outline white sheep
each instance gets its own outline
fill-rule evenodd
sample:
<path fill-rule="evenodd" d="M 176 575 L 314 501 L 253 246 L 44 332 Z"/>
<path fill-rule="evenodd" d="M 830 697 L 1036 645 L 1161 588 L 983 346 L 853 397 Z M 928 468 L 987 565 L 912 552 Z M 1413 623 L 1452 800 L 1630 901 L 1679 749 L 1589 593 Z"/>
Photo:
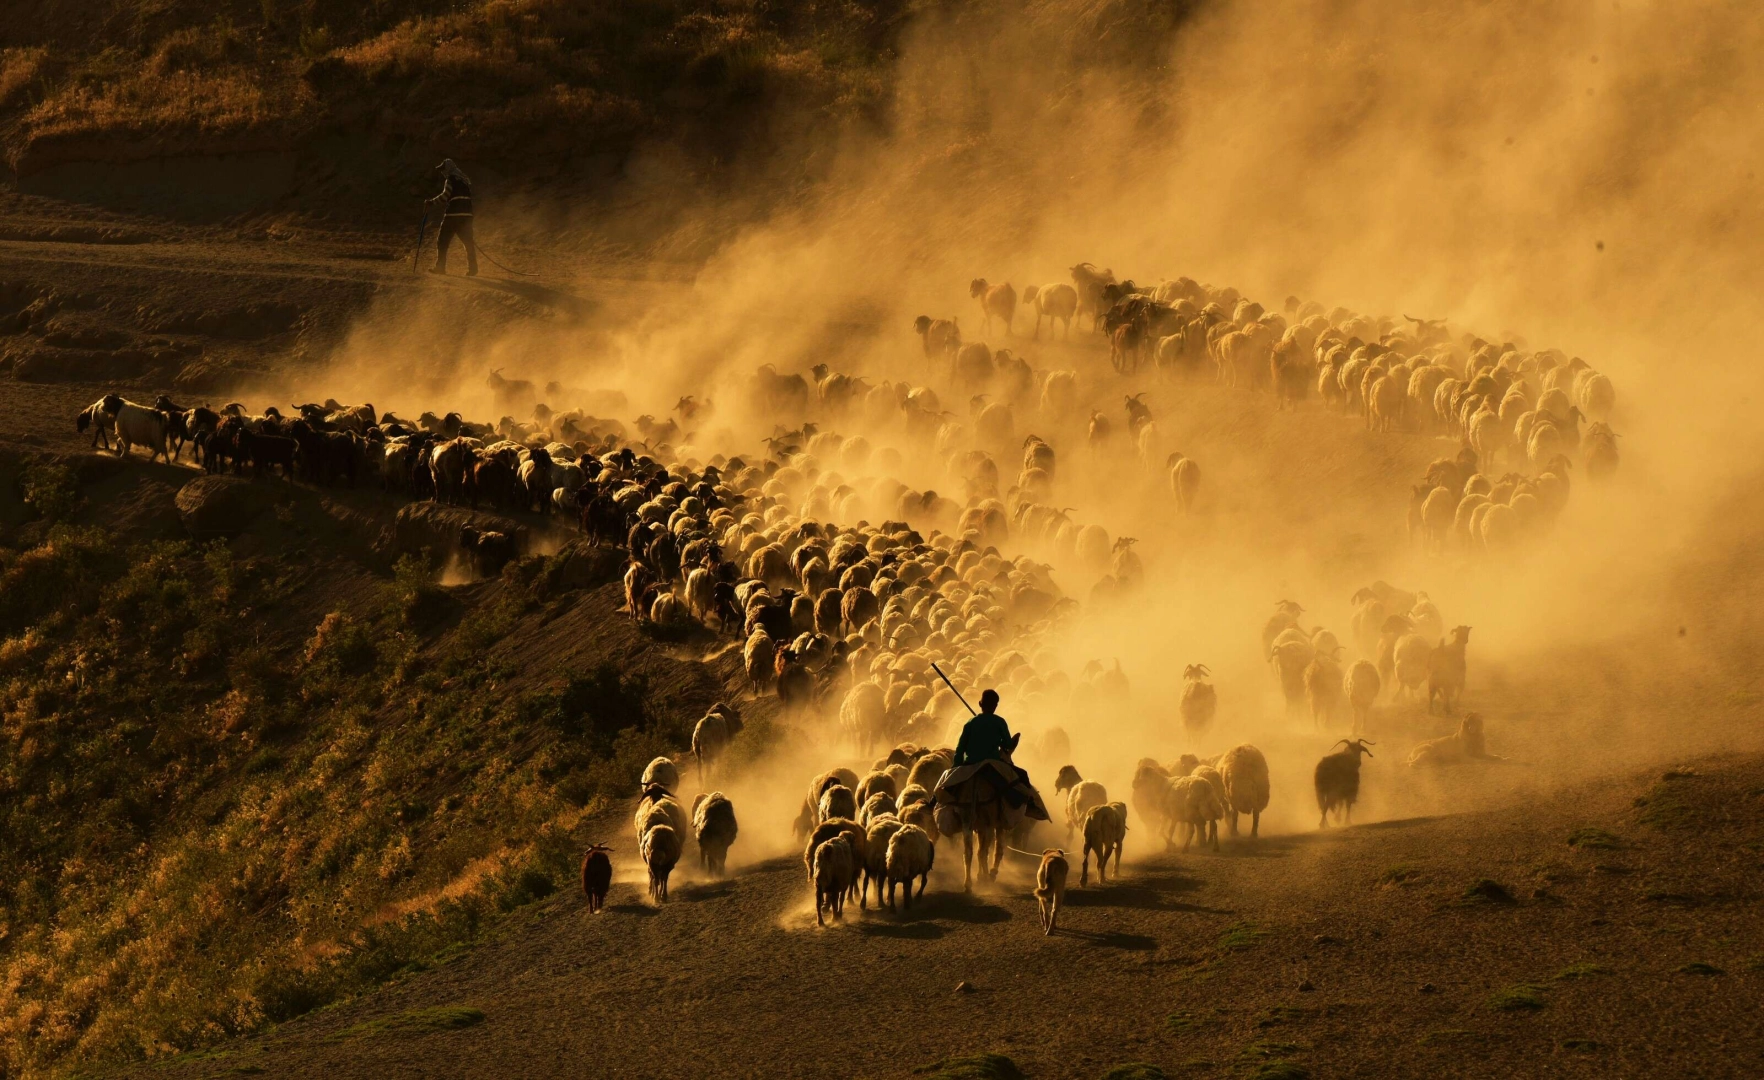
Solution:
<path fill-rule="evenodd" d="M 116 437 L 116 452 L 118 457 L 127 456 L 133 445 L 140 444 L 150 448 L 149 461 L 161 456 L 169 466 L 171 460 L 167 440 L 168 421 L 165 414 L 155 409 L 128 401 L 113 393 L 102 399 L 103 409 L 111 416 Z"/>
<path fill-rule="evenodd" d="M 682 852 L 680 834 L 669 825 L 657 823 L 642 835 L 639 846 L 640 854 L 648 870 L 650 883 L 650 896 L 657 901 L 666 901 L 668 894 L 668 879 Z"/>
<path fill-rule="evenodd" d="M 738 837 L 738 824 L 731 801 L 719 791 L 700 796 L 693 801 L 693 827 L 703 867 L 714 876 L 720 877 L 724 875 L 728 850 Z"/>
<path fill-rule="evenodd" d="M 1250 814 L 1252 820 L 1251 837 L 1259 837 L 1259 818 L 1269 805 L 1271 792 L 1268 766 L 1264 755 L 1253 745 L 1244 744 L 1233 748 L 1220 757 L 1218 767 L 1225 789 L 1224 812 L 1230 836 L 1238 835 L 1238 814 Z"/>
<path fill-rule="evenodd" d="M 889 838 L 886 859 L 888 891 L 888 906 L 894 910 L 896 885 L 905 885 L 904 905 L 910 909 L 913 898 L 913 880 L 919 880 L 918 894 L 921 899 L 935 859 L 935 847 L 931 837 L 923 827 L 915 824 L 904 824 Z"/>
<path fill-rule="evenodd" d="M 1167 789 L 1165 807 L 1165 840 L 1167 848 L 1173 846 L 1175 832 L 1179 829 L 1183 836 L 1182 850 L 1186 852 L 1198 834 L 1203 848 L 1207 843 L 1211 824 L 1225 814 L 1217 791 L 1206 776 L 1190 775 L 1172 779 Z"/>
<path fill-rule="evenodd" d="M 647 765 L 640 780 L 640 786 L 645 789 L 658 784 L 671 792 L 679 789 L 680 776 L 677 765 L 667 756 L 657 756 Z"/>

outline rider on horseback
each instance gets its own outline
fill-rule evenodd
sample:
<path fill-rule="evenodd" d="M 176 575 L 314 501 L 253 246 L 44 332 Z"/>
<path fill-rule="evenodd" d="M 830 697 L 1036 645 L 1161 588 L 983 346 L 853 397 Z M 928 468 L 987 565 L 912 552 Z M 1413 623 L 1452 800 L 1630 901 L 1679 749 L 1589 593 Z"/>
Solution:
<path fill-rule="evenodd" d="M 1010 761 L 1010 756 L 1017 746 L 1021 736 L 1011 734 L 1006 721 L 995 712 L 1000 700 L 996 690 L 986 689 L 980 696 L 980 712 L 973 716 L 964 726 L 957 745 L 953 765 L 962 766 L 985 760 Z"/>

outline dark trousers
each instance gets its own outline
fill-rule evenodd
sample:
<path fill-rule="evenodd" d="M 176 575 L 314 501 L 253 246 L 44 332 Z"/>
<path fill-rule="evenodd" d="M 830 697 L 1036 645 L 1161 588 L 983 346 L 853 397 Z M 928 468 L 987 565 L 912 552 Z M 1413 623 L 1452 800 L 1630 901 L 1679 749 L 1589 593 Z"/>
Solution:
<path fill-rule="evenodd" d="M 436 272 L 445 273 L 449 247 L 455 235 L 462 241 L 468 260 L 468 276 L 475 276 L 478 271 L 476 247 L 473 232 L 473 218 L 469 216 L 449 216 L 442 219 L 438 240 L 438 252 L 435 267 Z"/>

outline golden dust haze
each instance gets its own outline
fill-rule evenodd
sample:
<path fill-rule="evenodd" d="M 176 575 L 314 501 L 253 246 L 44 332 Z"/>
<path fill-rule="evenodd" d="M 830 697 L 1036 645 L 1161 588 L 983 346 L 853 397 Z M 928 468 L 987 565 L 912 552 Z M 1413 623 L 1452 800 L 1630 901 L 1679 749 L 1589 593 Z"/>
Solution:
<path fill-rule="evenodd" d="M 1124 705 L 1003 703 L 1028 745 L 1055 724 L 1071 735 L 1075 764 L 1123 799 L 1136 760 L 1257 743 L 1274 766 L 1273 829 L 1314 828 L 1309 769 L 1337 736 L 1287 714 L 1258 646 L 1261 625 L 1282 598 L 1349 642 L 1350 595 L 1376 578 L 1430 593 L 1450 625 L 1472 625 L 1468 706 L 1487 717 L 1490 750 L 1515 760 L 1477 775 L 1414 775 L 1402 764 L 1409 745 L 1451 730 L 1451 721 L 1389 706 L 1375 723 L 1362 817 L 1473 808 L 1491 798 L 1681 754 L 1757 746 L 1757 581 L 1759 359 L 1754 345 L 1764 271 L 1757 151 L 1764 139 L 1764 7 L 1720 2 L 1198 4 L 1162 44 L 1122 40 L 1117 8 L 1074 0 L 1048 0 L 921 13 L 903 40 L 886 134 L 853 131 L 819 148 L 819 182 L 805 193 L 759 192 L 771 213 L 730 227 L 718 203 L 676 188 L 678 235 L 724 237 L 689 279 L 609 280 L 582 266 L 575 287 L 597 305 L 585 317 L 460 323 L 430 291 L 371 310 L 310 389 L 403 411 L 454 409 L 495 421 L 485 372 L 626 393 L 625 423 L 644 412 L 664 419 L 682 394 L 716 402 L 676 445 L 682 456 L 763 455 L 762 437 L 807 421 L 873 446 L 867 461 L 821 463 L 848 480 L 880 475 L 963 502 L 953 454 L 986 450 L 1008 488 L 1031 431 L 1055 445 L 1060 469 L 1052 504 L 1137 543 L 1148 573 L 1138 592 L 1109 602 L 1089 598 L 1102 568 L 1038 549 L 1082 614 L 1024 654 L 1077 678 L 1088 660 L 1120 661 L 1133 692 Z M 1567 511 L 1520 553 L 1424 555 L 1406 537 L 1408 493 L 1430 460 L 1457 452 L 1457 436 L 1374 433 L 1312 397 L 1280 414 L 1268 393 L 1112 370 L 1102 334 L 1029 340 L 1033 311 L 986 338 L 1044 370 L 1078 371 L 1083 408 L 1061 421 L 1019 402 L 1009 439 L 983 445 L 946 362 L 927 360 L 911 327 L 914 316 L 959 317 L 966 341 L 983 336 L 969 280 L 1059 283 L 1083 260 L 1145 285 L 1181 275 L 1239 290 L 1277 312 L 1288 294 L 1372 316 L 1448 318 L 1452 331 L 1580 356 L 1615 382 L 1622 467 L 1601 487 L 1575 472 Z M 752 404 L 749 383 L 762 364 L 793 374 L 820 362 L 849 375 L 932 387 L 960 431 L 912 432 L 886 411 L 771 413 Z M 866 757 L 823 738 L 794 740 L 726 786 L 744 811 L 739 863 L 788 846 L 788 823 L 812 774 Z M 1163 444 L 1200 464 L 1204 491 L 1193 516 L 1176 514 L 1159 454 L 1149 468 L 1126 437 L 1092 455 L 1083 434 L 1090 407 L 1125 429 L 1122 396 L 1145 389 Z M 1215 728 L 1193 746 L 1174 717 L 1184 664 L 1210 664 L 1222 702 Z M 662 171 L 623 194 L 652 195 L 682 181 Z M 854 504 L 871 523 L 896 516 L 890 505 Z M 1061 763 L 1029 759 L 1046 789 Z"/>

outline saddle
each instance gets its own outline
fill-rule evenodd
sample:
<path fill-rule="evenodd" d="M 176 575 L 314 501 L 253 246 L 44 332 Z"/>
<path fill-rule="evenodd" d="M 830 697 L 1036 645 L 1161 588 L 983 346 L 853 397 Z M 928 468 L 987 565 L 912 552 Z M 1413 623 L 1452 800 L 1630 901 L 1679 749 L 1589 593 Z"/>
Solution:
<path fill-rule="evenodd" d="M 989 802 L 996 798 L 1003 801 L 1007 809 L 1007 824 L 1013 826 L 1025 816 L 1044 821 L 1051 819 L 1039 793 L 1030 782 L 1026 772 L 1003 760 L 989 759 L 949 769 L 940 777 L 931 794 L 940 811 L 944 808 L 957 810 L 974 802 Z M 972 785 L 985 781 L 994 793 L 981 800 Z"/>

